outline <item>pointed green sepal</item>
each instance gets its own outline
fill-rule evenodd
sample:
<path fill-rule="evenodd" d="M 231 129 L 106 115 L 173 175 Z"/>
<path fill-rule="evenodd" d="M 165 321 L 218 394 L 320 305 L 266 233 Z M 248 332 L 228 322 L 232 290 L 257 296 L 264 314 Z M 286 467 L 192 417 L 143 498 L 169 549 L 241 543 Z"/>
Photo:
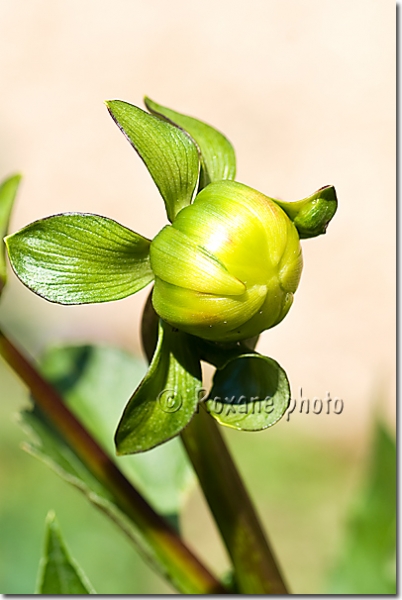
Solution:
<path fill-rule="evenodd" d="M 324 186 L 310 196 L 302 200 L 294 202 L 286 202 L 278 200 L 274 200 L 284 211 L 294 223 L 299 233 L 301 239 L 311 238 L 325 233 L 329 223 L 332 219 L 336 212 L 338 203 L 336 192 L 334 186 Z"/>
<path fill-rule="evenodd" d="M 157 347 L 147 374 L 127 404 L 115 435 L 116 450 L 119 455 L 133 454 L 151 449 L 177 435 L 189 422 L 196 411 L 202 386 L 200 362 L 192 348 L 190 336 L 169 326 L 161 321 L 159 325 L 159 335 Z"/>
<path fill-rule="evenodd" d="M 5 251 L 5 247 L 3 243 L 3 238 L 7 235 L 9 222 L 11 213 L 18 188 L 21 179 L 21 175 L 14 175 L 5 180 L 0 186 L 0 295 L 5 285 L 7 278 Z"/>
<path fill-rule="evenodd" d="M 213 380 L 213 385 L 205 404 L 208 411 L 220 424 L 239 430 L 250 431 L 258 431 L 270 427 L 279 421 L 286 411 L 290 400 L 290 389 L 286 373 L 277 362 L 270 358 L 253 352 L 249 352 L 232 358 L 217 370 Z"/>
<path fill-rule="evenodd" d="M 200 190 L 210 182 L 227 179 L 234 180 L 236 172 L 236 161 L 234 149 L 231 144 L 224 135 L 209 125 L 192 117 L 186 116 L 154 102 L 150 99 L 145 97 L 144 101 L 149 111 L 156 115 L 162 116 L 183 129 L 188 132 L 195 141 L 199 149 L 201 157 L 201 163 Z"/>
<path fill-rule="evenodd" d="M 13 269 L 22 282 L 35 293 L 52 302 L 63 304 L 78 304 L 104 302 L 121 299 L 137 292 L 153 280 L 153 274 L 150 267 L 149 254 L 150 241 L 110 219 L 91 214 L 72 213 L 46 218 L 33 223 L 5 239 L 10 260 Z"/>
<path fill-rule="evenodd" d="M 200 163 L 197 148 L 194 142 L 186 132 L 158 117 L 149 114 L 137 107 L 119 100 L 105 102 L 113 119 L 144 162 L 160 192 L 164 201 L 168 218 L 172 222 L 179 211 L 184 207 L 190 204 L 195 194 L 198 183 Z"/>
<path fill-rule="evenodd" d="M 63 541 L 59 527 L 53 512 L 49 512 L 46 521 L 46 538 L 44 552 L 41 561 L 36 593 L 42 595 L 76 595 L 97 594 L 85 575 L 75 562 L 70 556 Z"/>

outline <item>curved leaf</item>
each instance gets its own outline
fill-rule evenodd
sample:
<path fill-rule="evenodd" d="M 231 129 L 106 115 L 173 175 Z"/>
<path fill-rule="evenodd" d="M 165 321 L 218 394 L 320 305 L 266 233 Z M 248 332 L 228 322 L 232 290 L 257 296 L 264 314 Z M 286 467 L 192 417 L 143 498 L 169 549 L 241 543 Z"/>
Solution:
<path fill-rule="evenodd" d="M 14 175 L 5 180 L 0 186 L 0 294 L 5 285 L 7 276 L 5 254 L 5 247 L 2 242 L 4 236 L 7 234 L 10 217 L 17 191 L 21 179 L 21 175 Z"/>
<path fill-rule="evenodd" d="M 147 374 L 133 395 L 126 407 L 118 427 L 115 438 L 117 453 L 120 455 L 136 453 L 151 449 L 177 435 L 189 422 L 197 409 L 200 392 L 202 388 L 201 375 L 201 366 L 191 347 L 191 338 L 186 334 L 174 329 L 161 321 L 159 328 L 159 337 L 157 347 Z"/>
<path fill-rule="evenodd" d="M 204 187 L 210 182 L 225 179 L 234 179 L 236 172 L 236 161 L 234 149 L 226 137 L 218 131 L 209 125 L 199 120 L 179 113 L 156 103 L 146 97 L 144 100 L 145 104 L 150 112 L 164 117 L 188 132 L 198 145 L 201 156 L 202 171 L 200 179 L 200 189 Z"/>
<path fill-rule="evenodd" d="M 173 221 L 177 213 L 184 207 L 190 204 L 196 190 L 199 174 L 199 159 L 197 149 L 192 139 L 185 132 L 162 119 L 149 114 L 137 107 L 119 100 L 105 102 L 113 119 L 143 160 L 163 198 L 169 220 Z"/>
<path fill-rule="evenodd" d="M 275 424 L 284 414 L 288 407 L 290 399 L 290 389 L 286 374 L 275 360 L 255 353 L 247 353 L 229 360 L 221 369 L 216 371 L 213 381 L 213 385 L 205 404 L 208 411 L 220 424 L 239 430 L 256 431 L 265 429 Z"/>
<path fill-rule="evenodd" d="M 61 533 L 53 512 L 49 512 L 46 521 L 46 538 L 44 552 L 41 561 L 36 593 L 43 595 L 75 595 L 94 594 L 96 593 L 82 571 L 70 556 L 64 544 Z"/>
<path fill-rule="evenodd" d="M 110 219 L 90 214 L 71 213 L 53 216 L 33 223 L 5 239 L 12 267 L 22 282 L 34 292 L 48 300 L 62 304 L 77 304 L 103 302 L 121 299 L 137 292 L 153 280 L 153 275 L 149 261 L 149 251 L 150 241 Z"/>

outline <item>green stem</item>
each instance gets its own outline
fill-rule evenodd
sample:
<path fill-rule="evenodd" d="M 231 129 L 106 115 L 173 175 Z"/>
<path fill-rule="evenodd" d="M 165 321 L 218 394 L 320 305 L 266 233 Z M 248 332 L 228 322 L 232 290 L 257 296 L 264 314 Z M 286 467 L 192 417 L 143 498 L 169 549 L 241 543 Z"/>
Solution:
<path fill-rule="evenodd" d="M 120 471 L 111 459 L 70 411 L 54 388 L 44 379 L 31 363 L 0 330 L 0 354 L 27 386 L 41 409 L 91 472 L 113 494 L 116 504 L 132 521 L 145 537 L 163 566 L 173 584 L 182 592 L 196 594 L 223 593 L 227 591 L 221 584 L 200 562 L 163 518 L 155 512 Z"/>
<path fill-rule="evenodd" d="M 201 407 L 199 412 L 181 433 L 181 437 L 227 548 L 235 571 L 236 582 L 241 593 L 254 594 L 288 594 L 286 587 L 269 544 L 265 536 L 251 501 L 216 423 Z M 143 313 L 141 329 L 143 348 L 150 363 L 156 344 L 158 318 L 152 306 L 151 292 L 148 297 Z M 248 342 L 249 347 L 254 347 L 257 338 Z"/>
<path fill-rule="evenodd" d="M 217 425 L 213 418 L 201 407 L 199 412 L 181 434 L 185 447 L 194 467 L 206 498 L 216 521 L 234 566 L 236 580 L 240 593 L 251 594 L 287 594 L 288 592 L 271 549 L 262 529 L 254 508 Z"/>

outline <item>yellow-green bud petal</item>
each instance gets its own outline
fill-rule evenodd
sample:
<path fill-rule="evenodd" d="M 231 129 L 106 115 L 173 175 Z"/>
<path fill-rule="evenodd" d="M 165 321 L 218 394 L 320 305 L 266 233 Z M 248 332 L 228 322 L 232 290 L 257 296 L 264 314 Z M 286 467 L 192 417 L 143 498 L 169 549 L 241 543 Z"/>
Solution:
<path fill-rule="evenodd" d="M 245 285 L 238 279 L 229 273 L 225 267 L 216 257 L 179 230 L 167 225 L 158 235 L 158 241 L 153 250 L 153 263 L 155 272 L 162 272 L 164 281 L 180 287 L 216 295 L 242 295 L 245 291 Z M 198 266 L 194 270 L 194 265 Z"/>
<path fill-rule="evenodd" d="M 234 181 L 218 181 L 210 184 L 199 193 L 193 204 L 181 210 L 172 225 L 165 227 L 152 241 L 150 251 L 151 266 L 155 276 L 155 286 L 152 300 L 156 311 L 162 319 L 186 332 L 209 340 L 225 342 L 241 340 L 256 335 L 280 322 L 288 312 L 301 275 L 302 259 L 298 233 L 290 219 L 274 201 L 253 189 Z"/>

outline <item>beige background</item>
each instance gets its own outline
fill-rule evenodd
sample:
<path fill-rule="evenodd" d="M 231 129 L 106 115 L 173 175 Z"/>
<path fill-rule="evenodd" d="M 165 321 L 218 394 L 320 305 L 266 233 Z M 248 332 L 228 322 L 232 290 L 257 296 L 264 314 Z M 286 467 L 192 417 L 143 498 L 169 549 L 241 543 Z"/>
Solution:
<path fill-rule="evenodd" d="M 312 435 L 332 436 L 353 443 L 366 437 L 374 405 L 391 423 L 394 417 L 395 337 L 395 41 L 394 37 L 395 3 L 386 0 L 118 0 L 1 0 L 0 5 L 0 176 L 20 171 L 25 175 L 11 227 L 12 232 L 37 218 L 64 211 L 93 212 L 108 216 L 151 238 L 165 223 L 164 209 L 155 187 L 141 162 L 107 114 L 103 99 L 120 98 L 140 106 L 145 94 L 163 104 L 205 120 L 223 131 L 236 146 L 239 180 L 267 194 L 289 200 L 300 199 L 326 184 L 336 185 L 340 208 L 326 236 L 303 242 L 305 265 L 302 281 L 289 316 L 281 325 L 263 335 L 259 349 L 277 359 L 287 370 L 294 395 L 325 397 L 327 391 L 345 401 L 342 416 L 296 416 L 288 426 L 310 429 Z M 139 314 L 147 292 L 115 303 L 90 307 L 58 307 L 33 296 L 12 276 L 0 317 L 1 324 L 34 352 L 59 339 L 108 342 L 137 351 L 139 347 Z"/>

